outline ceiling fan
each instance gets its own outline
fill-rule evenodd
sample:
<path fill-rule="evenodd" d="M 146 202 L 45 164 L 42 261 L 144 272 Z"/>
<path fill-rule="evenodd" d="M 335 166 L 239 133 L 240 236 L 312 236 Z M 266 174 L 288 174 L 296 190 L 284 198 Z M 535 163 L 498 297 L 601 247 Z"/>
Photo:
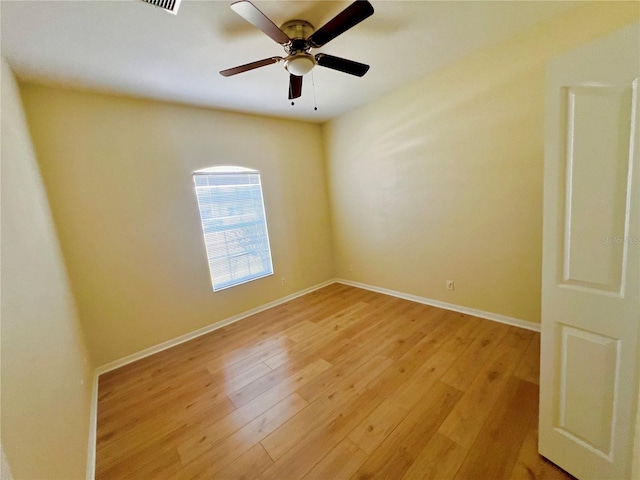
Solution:
<path fill-rule="evenodd" d="M 290 73 L 289 90 L 288 99 L 294 99 L 301 96 L 303 75 L 311 71 L 313 67 L 317 65 L 361 77 L 369 70 L 369 65 L 322 53 L 312 54 L 308 52 L 313 48 L 319 48 L 372 15 L 374 11 L 373 6 L 366 0 L 357 0 L 345 9 L 317 31 L 309 22 L 302 20 L 291 20 L 278 27 L 255 6 L 249 0 L 240 0 L 231 5 L 232 10 L 285 48 L 286 57 L 275 56 L 221 71 L 221 75 L 227 77 L 283 61 L 285 69 Z"/>

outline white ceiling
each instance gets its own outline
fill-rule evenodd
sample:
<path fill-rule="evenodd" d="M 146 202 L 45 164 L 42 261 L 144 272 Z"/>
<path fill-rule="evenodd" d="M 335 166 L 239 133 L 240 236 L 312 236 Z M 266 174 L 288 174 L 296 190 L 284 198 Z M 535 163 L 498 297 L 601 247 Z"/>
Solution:
<path fill-rule="evenodd" d="M 231 110 L 321 122 L 341 114 L 396 88 L 558 14 L 570 7 L 572 2 L 528 1 L 426 1 L 370 0 L 376 10 L 372 16 L 317 51 L 343 57 L 371 65 L 370 71 L 362 79 L 318 66 L 304 78 L 303 94 L 293 107 L 287 99 L 288 74 L 279 63 L 227 78 L 218 75 L 220 70 L 268 57 L 283 55 L 282 47 L 234 13 L 229 7 L 232 1 L 201 1 L 183 0 L 177 17 L 138 0 L 1 1 L 1 52 L 18 77 L 23 80 Z M 278 26 L 290 19 L 304 19 L 319 28 L 348 5 L 351 1 L 276 1 L 254 0 L 254 4 Z M 314 83 L 318 111 L 314 111 L 314 88 Z"/>

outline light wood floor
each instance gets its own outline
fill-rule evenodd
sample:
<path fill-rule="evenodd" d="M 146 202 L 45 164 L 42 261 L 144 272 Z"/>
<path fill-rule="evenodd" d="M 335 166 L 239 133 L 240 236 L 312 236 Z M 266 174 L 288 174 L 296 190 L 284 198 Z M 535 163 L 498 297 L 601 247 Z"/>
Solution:
<path fill-rule="evenodd" d="M 327 287 L 99 377 L 98 433 L 96 479 L 105 479 L 304 479 L 564 479 L 573 478 L 537 454 L 539 334 L 513 327 L 338 284 Z"/>

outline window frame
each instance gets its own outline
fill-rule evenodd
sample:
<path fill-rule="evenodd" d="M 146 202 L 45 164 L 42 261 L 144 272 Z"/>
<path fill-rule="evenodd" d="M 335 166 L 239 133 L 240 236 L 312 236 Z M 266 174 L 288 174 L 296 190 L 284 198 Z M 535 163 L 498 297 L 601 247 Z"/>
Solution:
<path fill-rule="evenodd" d="M 216 292 L 274 275 L 273 260 L 269 236 L 261 171 L 249 168 L 229 165 L 212 167 L 193 172 L 194 187 L 212 288 Z M 202 196 L 198 191 L 205 188 L 210 189 L 236 188 L 237 202 L 250 200 L 251 206 L 249 214 L 240 204 L 237 209 L 228 199 L 223 199 L 223 203 L 217 204 L 210 198 L 209 202 L 201 202 Z M 225 183 L 222 178 L 220 185 L 209 185 L 212 177 L 225 177 L 229 179 L 236 175 L 248 183 Z M 228 239 L 226 232 L 242 232 L 243 228 L 254 232 L 242 238 Z M 243 256 L 246 260 L 246 267 L 232 267 L 232 262 L 236 262 Z M 252 222 L 237 221 L 238 217 L 257 216 Z M 243 186 L 254 189 L 248 194 L 238 192 Z M 252 263 L 263 266 L 255 273 L 251 273 Z M 199 177 L 206 177 L 207 185 L 199 185 Z M 218 272 L 226 267 L 229 280 Z M 225 209 L 235 211 L 231 215 L 219 213 Z M 250 176 L 257 176 L 257 182 L 253 184 Z M 218 249 L 222 244 L 226 248 L 224 253 Z M 259 198 L 254 194 L 256 185 Z M 242 272 L 248 270 L 248 274 L 238 275 Z M 208 208 L 210 215 L 203 214 Z M 212 224 L 217 226 L 207 231 Z M 219 238 L 222 231 L 224 240 Z M 257 255 L 260 259 L 250 258 Z M 239 244 L 244 244 L 244 251 Z"/>

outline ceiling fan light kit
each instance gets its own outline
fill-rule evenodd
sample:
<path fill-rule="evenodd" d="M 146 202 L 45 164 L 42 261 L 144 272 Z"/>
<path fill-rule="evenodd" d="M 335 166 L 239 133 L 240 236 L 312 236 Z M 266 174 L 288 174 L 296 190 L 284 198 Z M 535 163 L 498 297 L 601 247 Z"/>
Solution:
<path fill-rule="evenodd" d="M 299 53 L 301 54 L 291 55 L 285 59 L 285 67 L 287 71 L 294 75 L 298 76 L 302 76 L 310 72 L 312 68 L 317 64 L 313 56 L 307 53 Z"/>
<path fill-rule="evenodd" d="M 314 55 L 309 52 L 313 48 L 319 48 L 372 15 L 374 11 L 373 6 L 366 0 L 357 0 L 336 16 L 317 31 L 309 22 L 302 20 L 291 20 L 278 27 L 256 7 L 249 0 L 240 0 L 230 6 L 235 12 L 282 46 L 286 53 L 286 57 L 272 57 L 221 71 L 221 75 L 227 77 L 283 61 L 285 69 L 290 73 L 289 92 L 288 98 L 292 100 L 301 96 L 303 76 L 311 71 L 317 65 L 361 77 L 369 70 L 369 66 L 355 61 L 320 53 Z"/>

